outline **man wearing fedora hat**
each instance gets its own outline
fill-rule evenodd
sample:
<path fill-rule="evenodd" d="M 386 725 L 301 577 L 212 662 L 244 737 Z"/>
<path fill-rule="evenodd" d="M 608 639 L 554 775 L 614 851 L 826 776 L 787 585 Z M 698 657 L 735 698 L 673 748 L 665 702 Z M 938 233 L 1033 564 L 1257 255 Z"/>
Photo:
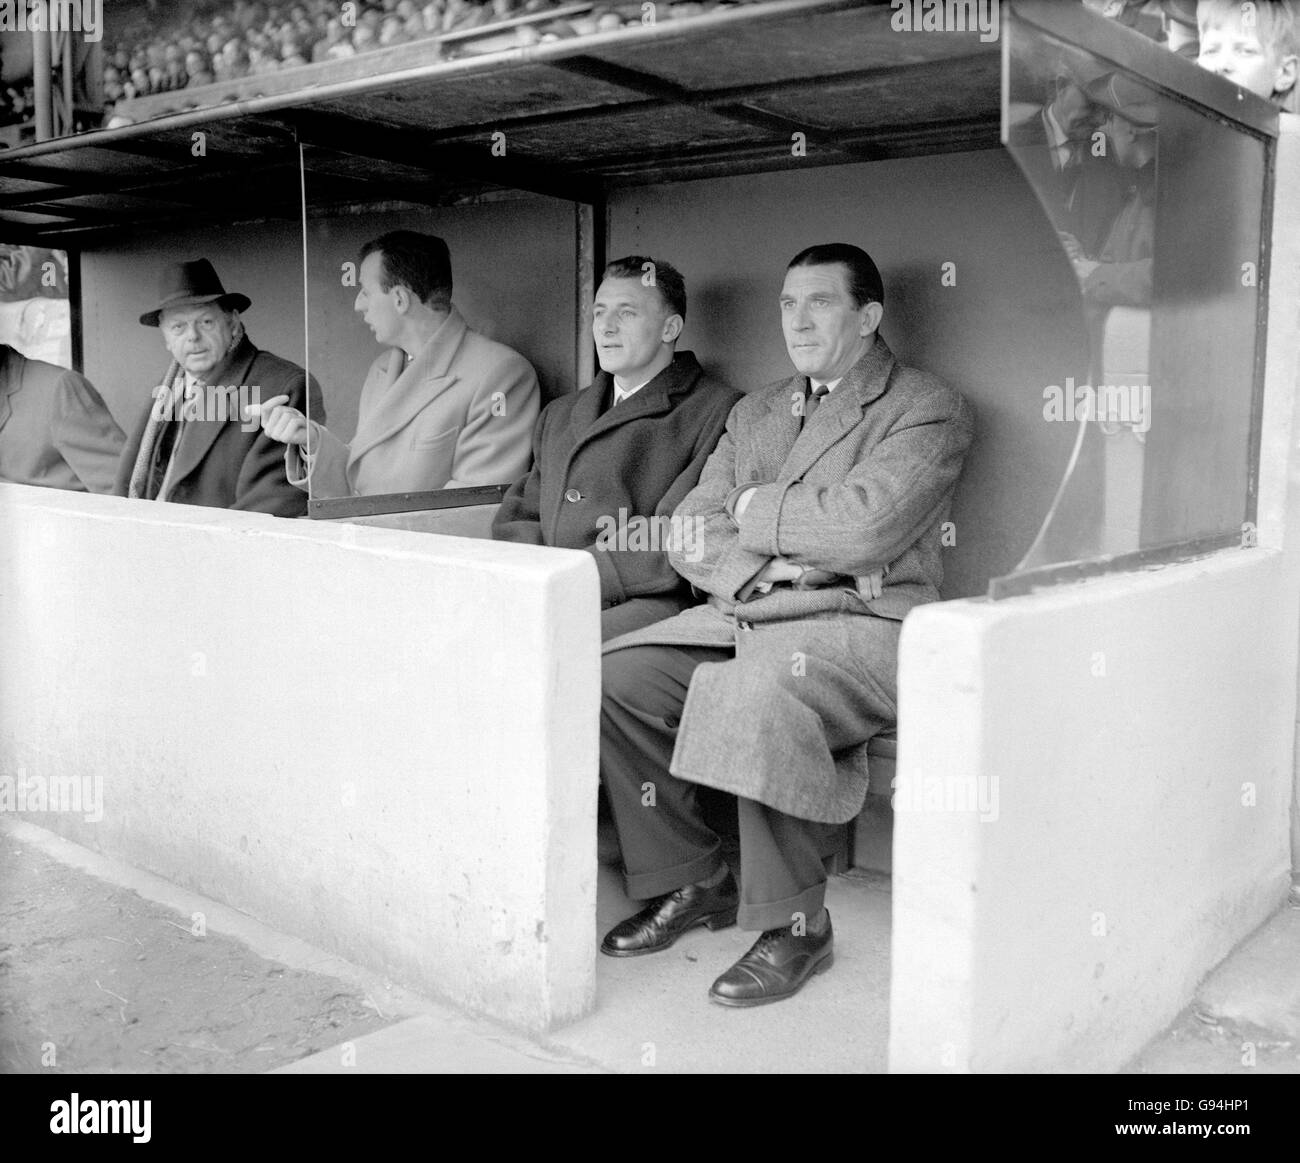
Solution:
<path fill-rule="evenodd" d="M 283 394 L 303 408 L 309 391 L 311 415 L 324 419 L 324 406 L 319 387 L 299 366 L 256 347 L 247 336 L 240 315 L 251 306 L 248 296 L 227 291 L 207 258 L 168 265 L 162 275 L 158 307 L 140 316 L 141 325 L 158 328 L 173 363 L 127 442 L 118 469 L 114 492 L 129 497 L 263 512 L 291 518 L 305 513 L 306 497 L 285 480 L 282 449 L 257 426 L 244 421 L 241 404 Z"/>

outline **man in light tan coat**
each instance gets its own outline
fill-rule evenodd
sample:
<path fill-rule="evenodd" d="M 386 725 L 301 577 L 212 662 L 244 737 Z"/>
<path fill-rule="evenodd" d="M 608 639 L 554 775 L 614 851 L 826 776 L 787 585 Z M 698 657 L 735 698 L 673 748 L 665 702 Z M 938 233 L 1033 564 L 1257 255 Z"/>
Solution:
<path fill-rule="evenodd" d="M 539 389 L 534 369 L 519 353 L 470 329 L 451 301 L 452 279 L 449 252 L 443 239 L 410 231 L 393 231 L 362 247 L 356 309 L 386 349 L 372 364 L 362 390 L 356 434 L 348 444 L 277 397 L 264 402 L 259 409 L 266 434 L 286 444 L 285 461 L 288 481 L 318 497 L 356 496 L 512 483 L 529 469 L 532 430 L 539 412 Z"/>

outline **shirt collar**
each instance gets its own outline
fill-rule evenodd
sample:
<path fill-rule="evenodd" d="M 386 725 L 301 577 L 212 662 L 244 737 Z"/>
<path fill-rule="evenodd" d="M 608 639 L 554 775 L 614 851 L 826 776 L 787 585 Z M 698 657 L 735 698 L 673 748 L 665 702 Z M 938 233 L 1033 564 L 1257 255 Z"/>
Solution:
<path fill-rule="evenodd" d="M 840 382 L 842 382 L 842 376 L 830 381 L 820 381 L 810 378 L 810 390 L 814 391 L 820 386 L 824 386 L 828 394 L 834 391 Z"/>
<path fill-rule="evenodd" d="M 1072 151 L 1072 145 L 1066 133 L 1054 116 L 1050 104 L 1044 110 L 1044 117 L 1048 132 L 1051 139 L 1049 143 L 1056 169 L 1063 170 L 1069 163 Z"/>
<path fill-rule="evenodd" d="M 629 388 L 623 388 L 618 385 L 617 378 L 614 379 L 614 404 L 617 405 L 630 397 L 651 381 L 646 380 Z"/>

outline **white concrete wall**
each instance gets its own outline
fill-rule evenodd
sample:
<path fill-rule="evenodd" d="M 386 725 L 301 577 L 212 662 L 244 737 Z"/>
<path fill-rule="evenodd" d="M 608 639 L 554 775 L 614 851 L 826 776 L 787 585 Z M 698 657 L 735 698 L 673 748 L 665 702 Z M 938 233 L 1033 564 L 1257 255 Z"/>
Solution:
<path fill-rule="evenodd" d="M 960 602 L 916 610 L 904 628 L 900 715 L 900 785 L 895 816 L 891 1069 L 901 1071 L 1104 1071 L 1117 1069 L 1181 1011 L 1201 977 L 1279 905 L 1290 881 L 1288 830 L 1296 659 L 1278 636 L 1295 595 L 1277 553 L 1253 548 L 1140 576 L 1119 577 L 995 604 Z M 941 798 L 976 789 L 984 810 L 942 810 L 964 801 Z"/>
<path fill-rule="evenodd" d="M 1300 115 L 1280 115 L 1274 218 L 1275 226 L 1269 283 L 1269 345 L 1266 369 L 1266 394 L 1262 440 L 1265 456 L 1273 463 L 1285 463 L 1289 450 L 1300 449 L 1300 410 L 1295 407 L 1300 391 Z M 1260 482 L 1260 531 L 1263 542 L 1281 546 L 1290 561 L 1300 556 L 1300 481 L 1295 480 L 1296 473 L 1269 472 Z M 1300 781 L 1296 782 L 1292 811 L 1292 879 L 1300 892 Z M 1300 611 L 1295 600 L 1290 605 L 1298 617 L 1290 637 L 1300 636 Z M 1296 725 L 1296 768 L 1300 771 L 1300 718 Z M 1290 566 L 1300 578 L 1300 565 Z"/>
<path fill-rule="evenodd" d="M 29 812 L 26 819 L 223 901 L 403 983 L 535 1031 L 585 1012 L 594 999 L 595 836 L 599 628 L 596 572 L 586 554 L 397 531 L 74 494 L 0 485 L 0 776 L 43 785 L 68 776 L 102 780 L 102 820 L 87 821 L 87 812 Z"/>

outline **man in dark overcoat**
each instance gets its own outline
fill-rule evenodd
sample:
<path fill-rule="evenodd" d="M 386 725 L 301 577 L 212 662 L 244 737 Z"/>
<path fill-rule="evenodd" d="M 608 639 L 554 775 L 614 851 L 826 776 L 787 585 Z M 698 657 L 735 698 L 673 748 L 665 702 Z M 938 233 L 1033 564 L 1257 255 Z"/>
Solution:
<path fill-rule="evenodd" d="M 305 409 L 309 386 L 303 368 L 256 347 L 247 336 L 240 314 L 251 306 L 247 295 L 226 291 L 210 261 L 201 259 L 169 265 L 162 274 L 159 306 L 139 317 L 142 325 L 158 328 L 172 361 L 162 383 L 152 390 L 152 398 L 126 442 L 113 490 L 117 495 L 296 517 L 306 513 L 307 496 L 285 479 L 283 446 L 265 433 L 255 412 L 261 401 L 283 394 L 294 408 Z M 314 377 L 310 382 L 312 418 L 324 422 L 323 398 Z"/>
<path fill-rule="evenodd" d="M 696 483 L 704 464 L 722 434 L 729 411 L 740 395 L 705 373 L 693 353 L 674 350 L 684 326 L 687 304 L 683 277 L 669 262 L 631 255 L 607 265 L 593 306 L 593 331 L 601 370 L 590 387 L 558 398 L 544 409 L 534 429 L 532 470 L 513 485 L 494 518 L 493 535 L 496 539 L 590 551 L 598 569 L 602 606 L 602 637 L 607 639 L 671 616 L 693 603 L 687 581 L 670 565 L 666 551 L 673 510 Z"/>
<path fill-rule="evenodd" d="M 600 770 L 619 834 L 629 894 L 647 905 L 604 936 L 602 953 L 629 957 L 666 949 L 689 927 L 739 924 L 762 933 L 749 952 L 715 981 L 709 995 L 722 1005 L 749 1006 L 788 998 L 832 961 L 833 936 L 824 898 L 828 828 L 845 824 L 862 808 L 867 788 L 865 745 L 895 722 L 897 647 L 901 621 L 912 606 L 939 598 L 941 534 L 973 429 L 971 408 L 939 379 L 897 363 L 877 329 L 883 312 L 883 286 L 871 257 L 855 246 L 831 243 L 800 252 L 787 269 L 780 302 L 787 351 L 799 374 L 748 395 L 736 406 L 699 482 L 673 514 L 679 528 L 693 522 L 700 552 L 687 555 L 673 542 L 669 560 L 708 602 L 605 644 Z M 740 888 L 722 860 L 719 838 L 700 813 L 697 784 L 735 794 L 740 832 Z"/>

